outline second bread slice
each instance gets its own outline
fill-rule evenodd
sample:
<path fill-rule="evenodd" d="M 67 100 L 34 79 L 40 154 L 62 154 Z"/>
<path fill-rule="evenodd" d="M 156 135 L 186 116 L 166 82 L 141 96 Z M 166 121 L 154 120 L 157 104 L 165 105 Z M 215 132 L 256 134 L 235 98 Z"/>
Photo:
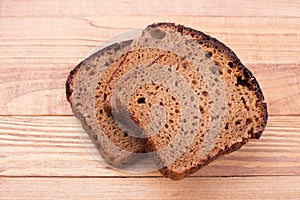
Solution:
<path fill-rule="evenodd" d="M 109 79 L 111 68 L 119 62 L 121 56 L 127 52 L 130 48 L 131 41 L 124 41 L 126 42 L 116 43 L 101 50 L 95 53 L 80 63 L 71 71 L 66 84 L 66 91 L 67 99 L 71 104 L 74 115 L 80 120 L 83 127 L 90 137 L 104 159 L 110 164 L 116 167 L 124 167 L 133 163 L 140 155 L 139 153 L 145 152 L 145 140 L 138 138 L 130 137 L 119 128 L 112 116 L 98 108 L 104 104 L 104 97 L 99 94 L 95 97 L 95 91 L 100 79 L 103 81 L 99 84 L 106 84 L 107 80 Z M 96 97 L 98 101 L 98 106 L 96 111 L 94 102 Z M 96 116 L 102 119 L 99 122 Z"/>

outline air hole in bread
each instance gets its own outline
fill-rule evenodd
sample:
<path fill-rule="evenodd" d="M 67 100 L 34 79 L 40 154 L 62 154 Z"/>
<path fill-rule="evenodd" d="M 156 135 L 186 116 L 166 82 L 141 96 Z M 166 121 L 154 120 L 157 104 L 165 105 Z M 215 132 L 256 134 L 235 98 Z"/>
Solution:
<path fill-rule="evenodd" d="M 150 34 L 152 38 L 157 39 L 162 39 L 166 36 L 166 32 L 163 31 L 159 29 L 154 29 L 150 31 Z"/>
<path fill-rule="evenodd" d="M 191 95 L 190 99 L 192 102 L 196 99 L 192 96 Z"/>
<path fill-rule="evenodd" d="M 183 63 L 182 66 L 184 69 L 187 69 L 188 67 L 187 63 Z"/>
<path fill-rule="evenodd" d="M 232 62 L 228 62 L 228 66 L 231 68 L 233 68 L 233 63 Z"/>
<path fill-rule="evenodd" d="M 93 76 L 97 73 L 93 70 L 92 70 L 89 72 L 89 76 Z"/>
<path fill-rule="evenodd" d="M 258 99 L 255 104 L 256 107 L 259 107 L 260 105 L 260 101 Z"/>
<path fill-rule="evenodd" d="M 225 129 L 228 130 L 229 128 L 229 123 L 226 123 Z"/>
<path fill-rule="evenodd" d="M 211 58 L 213 53 L 211 52 L 209 52 L 205 54 L 206 58 Z"/>
<path fill-rule="evenodd" d="M 199 109 L 202 114 L 206 112 L 205 111 L 203 107 L 201 106 L 199 106 Z"/>
<path fill-rule="evenodd" d="M 247 80 L 243 79 L 242 76 L 238 76 L 237 79 L 236 86 L 241 86 L 248 87 L 249 89 L 250 85 Z"/>
<path fill-rule="evenodd" d="M 218 70 L 216 65 L 212 65 L 210 68 L 210 69 L 213 74 L 217 74 L 217 72 Z"/>
<path fill-rule="evenodd" d="M 93 135 L 94 140 L 97 141 L 98 141 L 98 136 L 97 135 Z"/>
<path fill-rule="evenodd" d="M 246 121 L 246 125 L 248 125 L 252 123 L 253 122 L 251 118 L 247 118 Z"/>
<path fill-rule="evenodd" d="M 139 104 L 145 104 L 146 103 L 146 99 L 143 97 L 142 97 L 138 99 L 137 102 Z"/>
<path fill-rule="evenodd" d="M 128 132 L 126 131 L 124 131 L 124 136 L 127 137 L 128 136 Z"/>
<path fill-rule="evenodd" d="M 223 70 L 224 68 L 220 65 L 218 65 L 218 70 L 220 75 L 223 75 Z"/>
<path fill-rule="evenodd" d="M 235 123 L 236 125 L 240 125 L 241 124 L 241 120 L 237 120 Z"/>
<path fill-rule="evenodd" d="M 254 133 L 254 129 L 253 126 L 250 130 L 249 129 L 247 133 L 250 135 L 252 135 Z"/>
<path fill-rule="evenodd" d="M 250 107 L 248 106 L 244 97 L 241 98 L 241 99 L 244 105 L 244 106 L 248 112 L 250 109 Z"/>
<path fill-rule="evenodd" d="M 215 92 L 218 96 L 219 95 L 221 94 L 219 89 L 216 89 Z"/>
<path fill-rule="evenodd" d="M 83 106 L 81 103 L 76 103 L 76 107 Z"/>
<path fill-rule="evenodd" d="M 203 96 L 207 96 L 208 94 L 208 92 L 207 91 L 203 91 L 202 94 Z"/>

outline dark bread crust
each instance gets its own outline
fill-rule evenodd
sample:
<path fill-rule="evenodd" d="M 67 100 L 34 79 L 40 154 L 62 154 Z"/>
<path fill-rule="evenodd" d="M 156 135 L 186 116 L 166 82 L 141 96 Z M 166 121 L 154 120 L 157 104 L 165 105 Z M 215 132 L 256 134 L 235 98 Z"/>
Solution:
<path fill-rule="evenodd" d="M 72 105 L 72 101 L 71 97 L 73 92 L 73 87 L 74 81 L 80 68 L 82 65 L 83 61 L 77 65 L 74 69 L 70 71 L 69 75 L 66 82 L 66 97 L 70 104 Z"/>
<path fill-rule="evenodd" d="M 266 126 L 268 118 L 267 104 L 264 101 L 264 96 L 258 82 L 251 72 L 243 65 L 235 53 L 229 48 L 224 44 L 216 39 L 200 31 L 181 25 L 177 25 L 174 23 L 166 23 L 164 22 L 160 23 L 155 23 L 147 27 L 144 31 L 145 32 L 155 28 L 164 28 L 173 30 L 179 32 L 183 35 L 187 35 L 198 40 L 198 42 L 204 49 L 208 51 L 208 53 L 212 54 L 212 50 L 219 54 L 223 57 L 227 58 L 229 67 L 234 68 L 236 66 L 242 76 L 242 84 L 249 88 L 249 90 L 255 91 L 255 93 L 259 101 L 257 106 L 261 107 L 261 116 L 262 122 L 259 130 L 251 134 L 251 138 L 259 139 Z M 217 62 L 217 60 L 214 60 L 214 57 L 211 59 Z"/>
<path fill-rule="evenodd" d="M 166 167 L 163 168 L 159 170 L 164 176 L 176 181 L 181 180 L 187 176 L 196 172 L 200 169 L 205 166 L 222 156 L 226 154 L 228 154 L 235 151 L 239 149 L 245 144 L 249 141 L 248 140 L 244 140 L 242 141 L 224 149 L 224 150 L 219 152 L 218 154 L 214 156 L 210 156 L 206 157 L 205 161 L 200 164 L 202 165 L 198 165 L 192 168 L 185 171 L 182 172 L 184 173 L 175 173 Z"/>

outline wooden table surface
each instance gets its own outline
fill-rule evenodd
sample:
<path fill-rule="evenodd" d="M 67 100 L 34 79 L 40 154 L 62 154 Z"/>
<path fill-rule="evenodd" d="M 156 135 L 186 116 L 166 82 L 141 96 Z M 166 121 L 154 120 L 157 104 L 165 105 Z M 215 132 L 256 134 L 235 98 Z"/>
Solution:
<path fill-rule="evenodd" d="M 103 0 L 99 1 L 85 0 L 55 0 L 51 1 L 31 0 L 0 0 L 0 166 L 0 199 L 209 199 L 300 199 L 300 2 L 284 0 L 263 0 L 193 1 L 169 0 L 165 1 L 129 0 Z M 252 140 L 240 150 L 219 159 L 190 177 L 176 183 L 161 176 L 159 172 L 139 173 L 130 173 L 109 169 L 90 147 L 90 139 L 82 133 L 65 98 L 65 81 L 70 70 L 104 41 L 126 31 L 144 28 L 148 24 L 160 21 L 169 21 L 183 24 L 203 31 L 219 39 L 232 49 L 257 78 L 265 95 L 270 116 L 266 130 L 260 140 Z"/>

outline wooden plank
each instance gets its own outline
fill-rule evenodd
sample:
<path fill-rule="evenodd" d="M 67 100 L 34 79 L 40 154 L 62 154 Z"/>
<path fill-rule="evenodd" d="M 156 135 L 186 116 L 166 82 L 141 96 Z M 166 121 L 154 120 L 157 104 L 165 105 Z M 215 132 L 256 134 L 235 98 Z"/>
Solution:
<path fill-rule="evenodd" d="M 214 178 L 190 178 L 180 181 L 173 181 L 163 178 L 69 178 L 0 178 L 0 199 L 79 199 L 163 199 L 231 199 L 298 199 L 300 196 L 300 176 L 287 177 L 283 176 L 276 177 L 247 177 L 225 178 L 218 177 Z"/>
<path fill-rule="evenodd" d="M 23 0 L 11 1 L 7 0 L 0 2 L 0 16 L 21 16 L 25 17 L 32 16 L 57 16 L 61 17 L 70 16 L 112 16 L 116 15 L 123 16 L 133 15 L 140 16 L 145 16 L 166 15 L 164 14 L 183 16 L 250 16 L 254 17 L 261 16 L 281 16 L 285 17 L 296 16 L 300 16 L 299 12 L 300 6 L 299 1 L 287 0 L 267 0 L 263 1 L 255 0 L 248 0 L 242 1 L 236 0 L 220 1 L 216 0 L 206 1 L 200 1 L 188 0 L 184 1 L 178 0 L 168 0 L 164 1 L 154 0 L 153 1 L 141 0 L 136 1 L 130 0 L 125 1 L 111 0 L 102 0 L 100 4 L 90 0 L 83 1 L 69 0 L 62 2 L 58 0 L 48 1 L 31 0 L 29 1 Z"/>
<path fill-rule="evenodd" d="M 0 114 L 5 115 L 57 115 L 72 115 L 71 109 L 65 97 L 65 82 L 69 72 L 75 65 L 46 63 L 44 61 L 39 65 L 31 66 L 27 64 L 21 65 L 20 64 L 11 66 L 5 65 L 0 67 L 0 91 L 6 91 L 0 94 Z M 253 72 L 260 84 L 265 96 L 270 115 L 299 115 L 300 113 L 300 64 L 245 64 Z"/>
<path fill-rule="evenodd" d="M 71 111 L 65 99 L 64 88 L 66 78 L 70 70 L 85 57 L 89 55 L 95 47 L 113 35 L 140 28 L 155 20 L 161 19 L 180 22 L 204 30 L 223 41 L 235 51 L 243 62 L 253 71 L 261 85 L 269 106 L 270 115 L 296 115 L 300 113 L 300 102 L 298 101 L 300 93 L 299 78 L 299 59 L 300 34 L 299 30 L 300 22 L 299 18 L 275 18 L 263 17 L 259 18 L 245 17 L 170 17 L 166 16 L 152 17 L 133 17 L 126 17 L 101 17 L 69 18 L 56 18 L 50 17 L 38 18 L 34 17 L 22 18 L 9 17 L 0 18 L 0 34 L 1 38 L 0 47 L 0 90 L 6 93 L 1 93 L 0 106 L 0 115 L 16 115 L 51 114 L 70 115 Z"/>
<path fill-rule="evenodd" d="M 265 97 L 267 103 L 269 115 L 300 115 L 300 100 L 299 102 L 300 94 L 300 64 L 291 64 L 287 65 L 279 64 L 272 65 L 266 64 L 245 64 L 253 73 L 257 79 L 261 87 Z"/>
<path fill-rule="evenodd" d="M 172 199 L 296 199 L 300 198 L 300 95 L 300 19 L 300 2 L 289 0 L 254 0 L 202 1 L 182 0 L 151 1 L 143 0 L 133 1 L 103 0 L 98 3 L 92 0 L 81 1 L 77 0 L 54 1 L 24 0 L 0 0 L 0 116 L 0 132 L 0 199 Z M 268 106 L 270 115 L 298 115 L 296 116 L 271 116 L 266 130 L 260 140 L 252 140 L 240 150 L 219 159 L 187 179 L 179 182 L 174 182 L 162 177 L 160 173 L 144 170 L 152 164 L 145 160 L 133 167 L 132 171 L 141 170 L 148 172 L 134 173 L 113 169 L 105 164 L 78 123 L 72 115 L 71 110 L 65 99 L 64 88 L 65 80 L 70 70 L 99 45 L 115 36 L 128 31 L 143 28 L 154 21 L 169 21 L 184 24 L 203 31 L 221 40 L 236 52 L 239 57 L 251 70 L 257 78 L 264 92 Z M 11 115 L 33 115 L 31 116 L 9 116 Z M 60 116 L 40 116 L 42 115 L 62 115 Z"/>
<path fill-rule="evenodd" d="M 91 142 L 87 135 L 81 128 L 79 123 L 73 117 L 63 116 L 9 116 L 4 117 L 0 117 L 0 176 L 67 176 L 76 177 L 80 176 L 93 177 L 122 176 L 122 177 L 151 176 L 161 176 L 159 172 L 146 171 L 151 168 L 151 163 L 145 160 L 129 169 L 120 170 L 116 170 L 106 165 Z M 271 116 L 269 120 L 268 126 L 260 140 L 252 140 L 238 151 L 219 159 L 202 169 L 193 176 L 243 176 L 268 175 L 300 175 L 300 116 Z"/>
<path fill-rule="evenodd" d="M 0 87 L 1 91 L 5 91 L 0 94 L 1 99 L 0 114 L 18 114 L 22 115 L 31 114 L 43 114 L 47 115 L 62 114 L 71 114 L 71 108 L 65 97 L 65 82 L 70 70 L 66 65 L 58 64 L 56 65 L 51 63 L 42 65 L 39 68 L 22 66 L 19 67 L 1 66 L 0 71 Z"/>
<path fill-rule="evenodd" d="M 300 27 L 300 22 L 299 18 L 262 18 L 240 17 L 185 17 L 158 16 L 154 17 L 112 17 L 68 18 L 53 18 L 49 17 L 37 18 L 33 17 L 19 18 L 0 18 L 0 36 L 2 39 L 0 45 L 0 65 L 14 65 L 20 63 L 37 64 L 43 61 L 50 63 L 64 63 L 75 64 L 79 59 L 89 55 L 95 47 L 117 35 L 126 33 L 130 30 L 142 29 L 149 24 L 158 21 L 171 21 L 184 24 L 203 31 L 217 38 L 234 50 L 243 62 L 248 63 L 300 63 L 299 52 L 300 42 L 299 38 L 300 30 L 296 27 Z"/>

